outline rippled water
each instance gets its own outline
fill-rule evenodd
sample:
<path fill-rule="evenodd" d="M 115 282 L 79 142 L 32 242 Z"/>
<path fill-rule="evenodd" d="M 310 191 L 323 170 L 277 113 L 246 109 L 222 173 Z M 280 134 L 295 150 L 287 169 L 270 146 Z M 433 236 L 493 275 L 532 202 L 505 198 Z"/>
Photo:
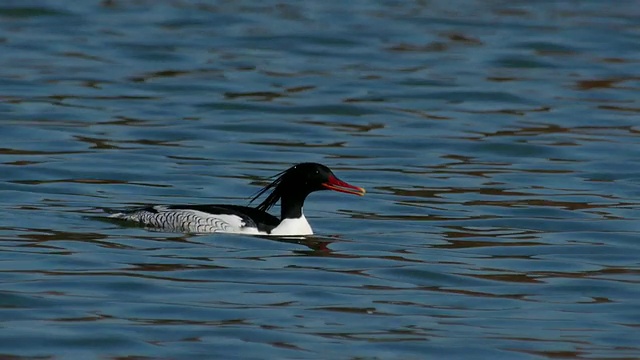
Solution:
<path fill-rule="evenodd" d="M 640 11 L 635 1 L 484 1 L 284 2 L 262 1 L 41 1 L 5 1 L 0 4 L 0 165 L 2 175 L 0 228 L 1 314 L 0 358 L 192 359 L 197 358 L 333 358 L 358 359 L 486 358 L 497 359 L 577 358 L 640 358 L 640 247 L 638 243 L 640 183 L 639 69 Z M 94 218 L 101 208 L 153 203 L 245 203 L 268 177 L 302 160 L 326 163 L 343 179 L 369 190 L 363 199 L 330 192 L 311 195 L 304 210 L 318 235 L 297 241 L 222 234 L 195 236 L 124 227 Z"/>

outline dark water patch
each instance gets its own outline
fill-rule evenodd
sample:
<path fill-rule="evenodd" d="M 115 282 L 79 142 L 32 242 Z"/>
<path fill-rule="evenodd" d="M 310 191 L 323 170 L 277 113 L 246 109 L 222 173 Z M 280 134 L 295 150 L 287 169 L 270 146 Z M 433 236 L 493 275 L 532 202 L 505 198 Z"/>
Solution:
<path fill-rule="evenodd" d="M 72 14 L 67 12 L 50 8 L 40 7 L 4 7 L 0 9 L 0 16 L 11 19 L 23 19 L 44 17 L 51 16 L 67 16 Z"/>
<path fill-rule="evenodd" d="M 302 115 L 309 114 L 326 115 L 349 116 L 361 116 L 378 112 L 376 111 L 353 105 L 336 105 L 314 106 L 290 107 L 270 106 L 262 105 L 262 106 L 246 104 L 226 103 L 215 103 L 213 104 L 205 104 L 200 106 L 208 109 L 220 111 L 232 111 L 261 112 L 265 112 L 277 114 L 289 114 Z"/>
<path fill-rule="evenodd" d="M 637 328 L 638 231 L 637 112 L 634 2 L 567 4 L 488 4 L 479 2 L 379 3 L 258 4 L 245 1 L 205 4 L 188 1 L 154 4 L 107 1 L 41 6 L 33 3 L 0 8 L 0 41 L 6 49 L 0 56 L 0 154 L 3 215 L 0 220 L 0 270 L 4 279 L 0 307 L 7 336 L 0 341 L 0 355 L 10 358 L 336 358 L 456 358 L 535 359 L 543 357 L 634 358 L 640 353 L 633 329 Z M 355 199 L 323 191 L 309 196 L 304 212 L 317 235 L 299 240 L 222 234 L 200 236 L 162 232 L 97 219 L 106 210 L 145 204 L 248 203 L 250 196 L 278 172 L 302 160 L 326 163 L 343 179 L 368 189 L 366 197 Z"/>

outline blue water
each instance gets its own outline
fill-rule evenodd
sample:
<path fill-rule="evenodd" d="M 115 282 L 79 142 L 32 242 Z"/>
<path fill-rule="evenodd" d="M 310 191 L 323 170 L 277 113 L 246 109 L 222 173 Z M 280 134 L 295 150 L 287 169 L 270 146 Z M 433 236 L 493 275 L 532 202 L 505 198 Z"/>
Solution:
<path fill-rule="evenodd" d="M 640 247 L 637 234 L 640 227 L 640 142 L 638 81 L 640 11 L 635 1 L 348 1 L 55 1 L 0 2 L 0 284 L 0 357 L 15 359 L 187 359 L 202 358 L 285 359 L 459 359 L 640 358 Z M 229 234 L 195 235 L 158 232 L 96 220 L 101 210 L 143 204 L 232 203 L 243 205 L 272 176 L 296 162 L 324 162 L 342 179 L 367 189 L 365 198 L 325 192 L 310 195 L 304 210 L 317 235 L 303 239 L 271 239 Z"/>

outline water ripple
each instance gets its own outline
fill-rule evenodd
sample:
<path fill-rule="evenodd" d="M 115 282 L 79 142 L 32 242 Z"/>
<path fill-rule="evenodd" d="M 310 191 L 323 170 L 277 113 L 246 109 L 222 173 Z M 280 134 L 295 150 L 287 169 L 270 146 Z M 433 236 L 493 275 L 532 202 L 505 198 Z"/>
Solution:
<path fill-rule="evenodd" d="M 163 2 L 33 2 L 0 5 L 0 77 L 0 163 L 3 177 L 0 234 L 1 309 L 6 333 L 0 340 L 0 358 L 143 358 L 166 359 L 221 358 L 444 358 L 448 359 L 637 358 L 640 351 L 637 340 L 640 267 L 637 258 L 639 172 L 634 165 L 639 157 L 637 116 L 637 3 L 624 0 L 611 7 L 599 2 L 570 3 L 402 2 L 362 2 L 282 3 L 242 1 L 205 4 L 188 0 Z M 300 239 L 164 233 L 102 221 L 103 209 L 154 203 L 246 203 L 276 173 L 296 162 L 325 162 L 342 178 L 367 189 L 367 196 L 356 200 L 337 194 L 311 194 L 304 211 L 318 235 Z"/>

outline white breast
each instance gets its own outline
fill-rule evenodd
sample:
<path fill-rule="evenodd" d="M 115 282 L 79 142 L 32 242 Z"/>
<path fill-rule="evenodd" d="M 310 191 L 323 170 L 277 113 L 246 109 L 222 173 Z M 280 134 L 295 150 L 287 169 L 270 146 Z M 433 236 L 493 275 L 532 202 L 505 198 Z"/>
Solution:
<path fill-rule="evenodd" d="M 314 234 L 303 213 L 300 218 L 295 218 L 293 219 L 289 218 L 282 220 L 278 226 L 271 230 L 270 235 L 281 236 L 309 235 Z"/>

